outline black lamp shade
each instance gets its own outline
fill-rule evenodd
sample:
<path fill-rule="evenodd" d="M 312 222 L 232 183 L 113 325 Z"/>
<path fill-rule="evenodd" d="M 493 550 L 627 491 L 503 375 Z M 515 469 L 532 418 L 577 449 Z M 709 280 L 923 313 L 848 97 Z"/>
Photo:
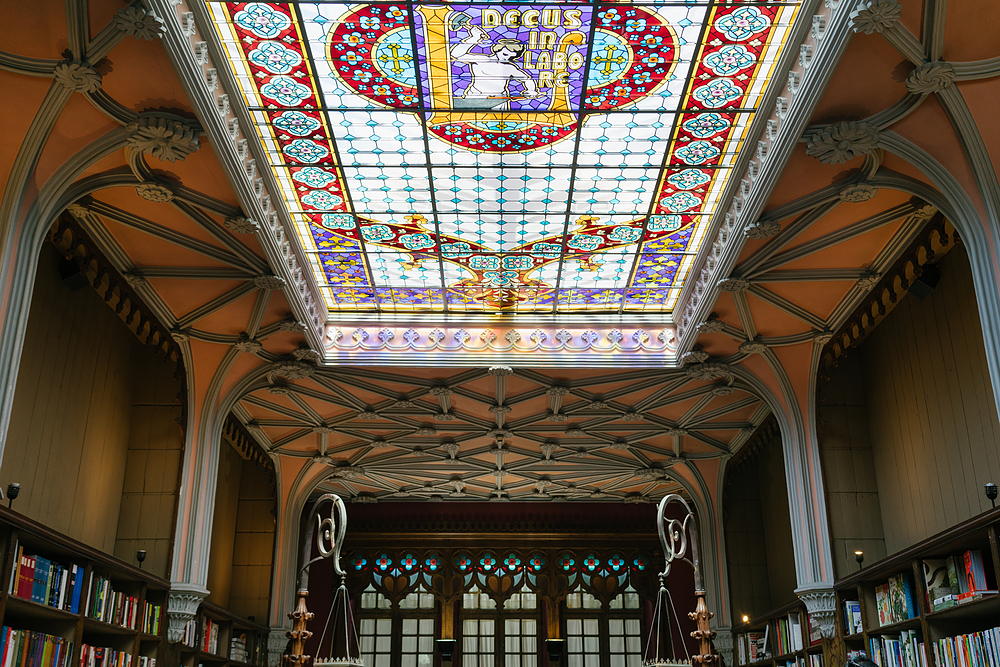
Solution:
<path fill-rule="evenodd" d="M 550 663 L 558 664 L 561 660 L 565 646 L 565 639 L 545 639 L 545 649 Z"/>
<path fill-rule="evenodd" d="M 435 642 L 436 649 L 443 661 L 452 661 L 457 645 L 457 640 L 453 639 L 436 639 Z"/>

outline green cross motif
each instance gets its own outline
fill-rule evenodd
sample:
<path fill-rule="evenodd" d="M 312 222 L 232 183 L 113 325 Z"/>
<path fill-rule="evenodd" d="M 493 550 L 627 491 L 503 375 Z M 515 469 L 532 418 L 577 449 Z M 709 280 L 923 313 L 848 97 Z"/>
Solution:
<path fill-rule="evenodd" d="M 612 74 L 612 64 L 623 64 L 627 62 L 627 58 L 622 55 L 615 57 L 615 52 L 618 51 L 618 47 L 614 45 L 605 45 L 605 57 L 597 56 L 592 60 L 596 64 L 604 64 L 600 71 L 607 76 Z"/>
<path fill-rule="evenodd" d="M 404 71 L 400 64 L 412 62 L 412 56 L 406 54 L 400 55 L 399 50 L 399 45 L 395 44 L 387 44 L 386 47 L 392 51 L 392 55 L 383 54 L 377 57 L 384 64 L 392 62 L 391 71 L 395 74 L 400 74 Z"/>

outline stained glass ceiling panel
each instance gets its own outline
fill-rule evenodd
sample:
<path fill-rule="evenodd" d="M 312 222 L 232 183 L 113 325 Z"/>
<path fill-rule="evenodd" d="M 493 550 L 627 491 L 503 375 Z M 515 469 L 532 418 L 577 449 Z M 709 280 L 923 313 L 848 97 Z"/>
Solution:
<path fill-rule="evenodd" d="M 797 2 L 550 2 L 407 2 L 208 3 L 213 20 L 301 244 L 331 311 L 424 312 L 670 312 L 674 307 L 799 10 Z"/>

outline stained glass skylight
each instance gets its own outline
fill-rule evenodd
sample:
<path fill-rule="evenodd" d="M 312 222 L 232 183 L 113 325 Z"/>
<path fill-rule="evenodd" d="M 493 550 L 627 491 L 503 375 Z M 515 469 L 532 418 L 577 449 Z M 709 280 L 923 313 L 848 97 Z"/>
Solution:
<path fill-rule="evenodd" d="M 582 0 L 554 2 L 392 2 L 207 3 L 304 251 L 331 311 L 426 312 L 668 312 L 673 309 L 798 10 L 797 2 L 698 2 L 667 0 L 633 3 Z"/>

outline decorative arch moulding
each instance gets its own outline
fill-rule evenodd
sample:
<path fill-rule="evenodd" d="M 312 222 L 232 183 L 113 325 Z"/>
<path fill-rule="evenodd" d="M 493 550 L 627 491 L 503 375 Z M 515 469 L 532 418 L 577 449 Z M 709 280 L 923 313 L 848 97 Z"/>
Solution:
<path fill-rule="evenodd" d="M 529 364 L 533 366 L 564 366 L 575 361 L 591 366 L 624 367 L 660 367 L 677 365 L 677 339 L 675 326 L 652 323 L 641 325 L 608 324 L 602 325 L 580 323 L 569 325 L 462 324 L 458 323 L 417 325 L 376 323 L 351 324 L 337 323 L 326 324 L 324 339 L 325 361 L 329 363 L 354 363 L 370 360 L 386 365 L 411 366 L 418 363 L 430 363 L 443 366 L 466 366 L 470 364 Z"/>

